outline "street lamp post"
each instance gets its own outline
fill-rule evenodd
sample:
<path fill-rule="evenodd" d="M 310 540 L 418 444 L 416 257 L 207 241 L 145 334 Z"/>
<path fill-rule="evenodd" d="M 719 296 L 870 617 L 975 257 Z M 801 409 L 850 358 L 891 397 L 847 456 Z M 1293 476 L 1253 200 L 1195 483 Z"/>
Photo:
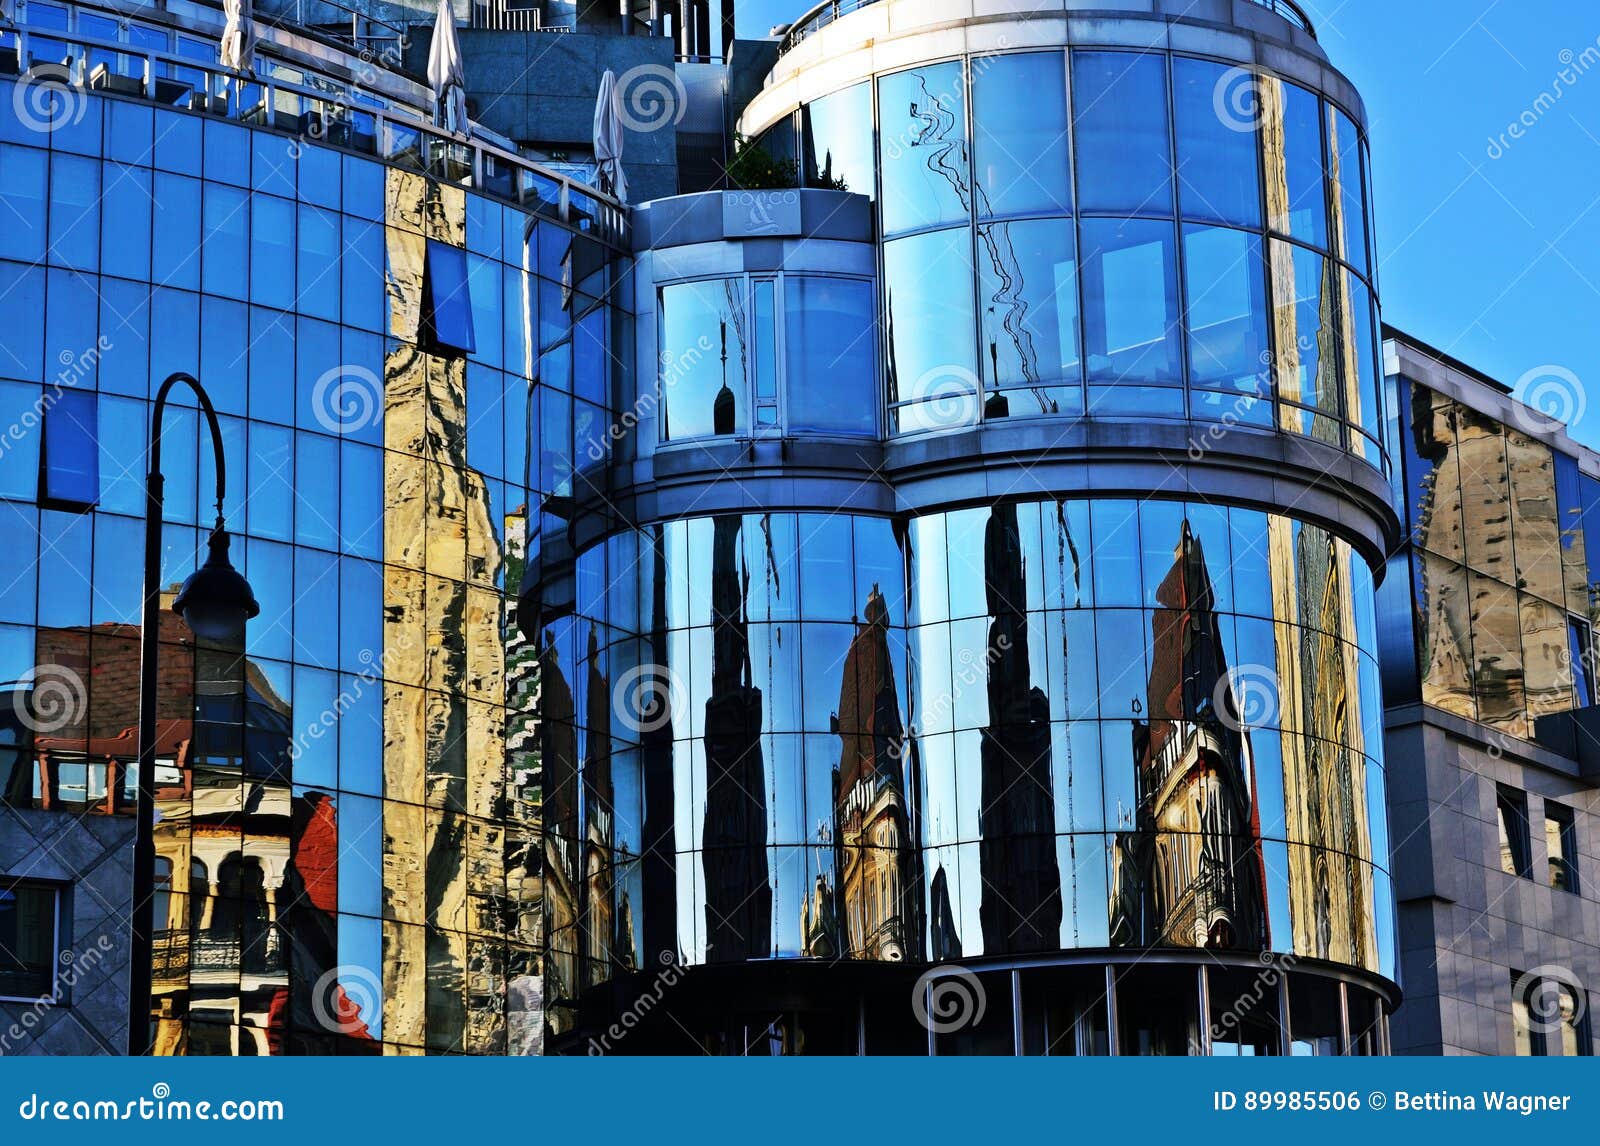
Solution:
<path fill-rule="evenodd" d="M 154 922 L 151 915 L 155 866 L 154 830 L 160 600 L 160 544 L 164 503 L 164 480 L 161 470 L 161 434 L 166 403 L 172 387 L 181 381 L 195 393 L 207 420 L 215 456 L 217 514 L 206 562 L 186 580 L 172 606 L 199 639 L 218 641 L 242 635 L 244 623 L 260 612 L 247 580 L 232 567 L 228 557 L 229 538 L 224 528 L 225 462 L 219 423 L 208 394 L 193 376 L 179 371 L 166 378 L 156 395 L 151 418 L 145 505 L 146 516 L 141 637 L 136 826 L 134 857 L 128 1046 L 130 1055 L 144 1055 L 152 1049 L 150 1028 Z"/>

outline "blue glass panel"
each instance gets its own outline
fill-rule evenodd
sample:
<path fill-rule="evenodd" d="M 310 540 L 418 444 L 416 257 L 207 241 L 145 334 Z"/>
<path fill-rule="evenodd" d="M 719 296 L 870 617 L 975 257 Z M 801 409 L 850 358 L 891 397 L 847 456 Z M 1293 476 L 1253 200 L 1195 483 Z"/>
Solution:
<path fill-rule="evenodd" d="M 261 657 L 287 660 L 292 652 L 293 548 L 251 537 L 246 546 L 248 561 L 245 571 L 261 608 L 261 614 L 246 627 L 246 651 L 252 658 Z"/>
<path fill-rule="evenodd" d="M 974 57 L 972 63 L 975 183 L 979 218 L 1070 212 L 1072 200 L 1068 140 L 1069 136 L 1066 94 L 1066 59 L 1061 52 Z"/>
<path fill-rule="evenodd" d="M 379 220 L 384 217 L 383 195 L 384 191 L 385 167 L 372 161 L 343 156 L 343 209 L 346 214 L 362 219 Z"/>
<path fill-rule="evenodd" d="M 236 125 L 207 119 L 204 128 L 205 162 L 205 175 L 208 181 L 220 181 L 244 187 L 249 186 L 250 166 L 250 130 Z"/>
<path fill-rule="evenodd" d="M 384 331 L 386 318 L 385 255 L 382 224 L 346 217 L 343 221 L 343 256 L 339 261 L 341 284 L 343 320 L 346 324 L 377 332 Z"/>
<path fill-rule="evenodd" d="M 248 227 L 250 214 L 247 191 L 207 181 L 204 187 L 204 236 L 201 256 L 203 289 L 207 292 L 240 299 L 246 298 L 248 263 Z"/>
<path fill-rule="evenodd" d="M 224 461 L 229 477 L 223 507 L 223 517 L 235 530 L 241 530 L 246 520 L 246 473 L 248 453 L 248 423 L 241 417 L 219 416 L 219 429 L 223 445 Z M 210 525 L 215 515 L 215 458 L 208 432 L 203 441 L 197 443 L 197 458 L 199 466 L 199 482 L 196 493 L 200 501 L 198 524 Z"/>
<path fill-rule="evenodd" d="M 871 85 L 863 83 L 806 104 L 802 114 L 802 176 L 806 186 L 843 190 L 873 198 L 877 196 L 874 147 Z"/>
<path fill-rule="evenodd" d="M 199 333 L 201 345 L 200 378 L 219 413 L 244 416 L 247 408 L 247 365 L 249 350 L 248 307 L 241 302 L 203 296 L 201 310 L 202 321 Z"/>
<path fill-rule="evenodd" d="M 141 622 L 142 602 L 142 562 L 129 559 L 130 555 L 143 553 L 143 521 L 139 518 L 100 513 L 95 515 L 92 618 L 95 625 L 114 624 L 137 626 Z"/>
<path fill-rule="evenodd" d="M 350 411 L 339 403 L 341 379 L 359 387 L 367 379 L 354 377 L 341 363 L 340 329 L 335 325 L 302 317 L 297 323 L 296 356 L 296 423 L 302 428 L 337 435 L 349 423 L 371 416 L 372 388 L 369 384 L 362 395 L 366 403 L 351 418 Z"/>
<path fill-rule="evenodd" d="M 251 418 L 289 424 L 294 422 L 294 320 L 292 316 L 254 306 L 250 311 L 251 325 L 249 348 L 249 412 Z"/>
<path fill-rule="evenodd" d="M 1226 228 L 1185 225 L 1184 248 L 1190 377 L 1192 386 L 1270 396 L 1270 357 L 1261 242 L 1257 236 Z"/>
<path fill-rule="evenodd" d="M 339 588 L 338 559 L 332 555 L 305 548 L 295 549 L 294 612 L 295 660 L 329 668 L 337 667 L 339 631 L 338 620 Z"/>
<path fill-rule="evenodd" d="M 469 365 L 466 382 L 467 422 L 467 463 L 485 476 L 504 477 L 504 413 L 503 404 L 504 380 L 498 371 L 474 363 Z"/>
<path fill-rule="evenodd" d="M 36 499 L 38 487 L 38 453 L 40 440 L 39 427 L 43 409 L 43 392 L 39 385 L 0 381 L 0 423 L 6 428 L 0 435 L 0 496 L 30 501 Z"/>
<path fill-rule="evenodd" d="M 196 116 L 158 109 L 155 114 L 155 165 L 159 170 L 191 176 L 201 175 L 202 148 L 201 144 L 203 121 Z"/>
<path fill-rule="evenodd" d="M 1085 329 L 1089 381 L 1180 385 L 1182 380 L 1177 293 L 1174 228 L 1169 222 L 1091 219 L 1082 223 Z"/>
<path fill-rule="evenodd" d="M 250 135 L 252 152 L 251 180 L 255 191 L 293 199 L 297 193 L 297 158 L 300 148 L 298 141 L 266 132 L 252 131 Z"/>
<path fill-rule="evenodd" d="M 292 431 L 263 423 L 254 423 L 250 431 L 248 530 L 254 536 L 288 541 L 292 536 L 293 502 L 293 462 Z"/>
<path fill-rule="evenodd" d="M 0 547 L 0 621 L 31 625 L 35 623 L 39 518 L 37 510 L 31 506 L 0 500 L 0 536 L 6 537 L 6 544 Z M 16 676 L 7 676 L 0 679 L 13 680 Z"/>
<path fill-rule="evenodd" d="M 99 446 L 101 454 L 99 504 L 101 511 L 142 515 L 145 507 L 143 466 L 128 461 L 142 457 L 147 437 L 148 404 L 141 400 L 102 395 L 99 400 Z"/>
<path fill-rule="evenodd" d="M 1268 225 L 1272 229 L 1321 248 L 1327 247 L 1328 232 L 1320 106 L 1319 98 L 1305 89 L 1269 78 L 1262 85 L 1267 129 L 1263 135 L 1266 184 L 1268 191 Z"/>
<path fill-rule="evenodd" d="M 63 98 L 57 101 L 55 117 L 50 136 L 51 145 L 57 152 L 68 151 L 87 157 L 99 157 L 102 153 L 102 123 L 105 101 L 97 96 L 74 101 Z"/>
<path fill-rule="evenodd" d="M 149 335 L 149 288 L 143 284 L 106 278 L 101 280 L 99 385 L 102 390 L 140 397 L 148 393 Z"/>
<path fill-rule="evenodd" d="M 367 943 L 365 955 L 349 951 L 349 937 L 360 930 L 362 921 L 349 918 L 345 913 L 372 916 L 374 924 L 382 913 L 381 890 L 383 863 L 382 805 L 379 800 L 348 796 L 340 799 L 339 904 L 341 912 L 340 958 L 371 969 L 376 976 L 372 981 L 381 982 L 381 963 L 375 961 L 380 952 L 380 944 Z M 371 1015 L 363 1013 L 362 1019 L 372 1031 L 380 1008 L 374 1007 Z"/>
<path fill-rule="evenodd" d="M 342 521 L 341 536 L 343 551 L 349 554 L 377 559 L 383 553 L 383 455 L 380 449 L 347 441 L 342 443 L 340 481 Z"/>
<path fill-rule="evenodd" d="M 344 711 L 338 723 L 339 785 L 345 791 L 382 795 L 382 749 L 383 745 L 382 682 L 376 676 L 376 668 L 363 670 L 361 675 L 341 677 Z"/>
<path fill-rule="evenodd" d="M 472 311 L 471 332 L 482 329 L 488 336 L 503 330 L 501 290 L 502 284 L 502 269 L 499 264 L 474 254 L 467 254 L 470 293 L 468 297 Z M 502 338 L 486 336 L 476 353 L 476 358 L 489 365 L 498 366 L 502 360 Z"/>
<path fill-rule="evenodd" d="M 524 276 L 520 269 L 506 265 L 503 280 L 505 338 L 503 364 L 507 370 L 517 371 L 526 377 L 533 372 L 532 360 L 536 353 L 532 341 L 537 326 L 536 315 L 531 312 L 537 307 L 538 294 L 535 281 Z"/>
<path fill-rule="evenodd" d="M 1080 210 L 1168 216 L 1172 211 L 1171 158 L 1169 134 L 1166 59 L 1165 55 L 1077 51 L 1072 56 L 1073 89 Z"/>
<path fill-rule="evenodd" d="M 862 281 L 791 275 L 785 282 L 787 326 L 787 424 L 790 430 L 872 436 L 877 434 L 880 402 L 877 380 L 873 285 Z"/>
<path fill-rule="evenodd" d="M 501 246 L 503 232 L 502 219 L 502 208 L 498 203 L 475 194 L 467 194 L 465 198 L 466 204 L 466 248 L 482 256 L 497 261 L 503 258 Z"/>
<path fill-rule="evenodd" d="M 891 381 L 891 401 L 922 401 L 925 407 L 909 407 L 898 413 L 900 431 L 976 422 L 978 381 L 974 347 L 974 276 L 970 230 L 962 228 L 895 240 L 884 245 L 887 374 Z"/>
<path fill-rule="evenodd" d="M 464 249 L 429 239 L 427 246 L 424 305 L 426 336 L 433 345 L 444 349 L 470 353 L 475 350 L 473 302 L 468 279 L 468 259 Z M 489 329 L 499 330 L 497 320 Z"/>
<path fill-rule="evenodd" d="M 198 180 L 157 171 L 154 182 L 153 243 L 153 275 L 155 281 L 165 286 L 198 289 L 200 285 L 201 185 Z"/>
<path fill-rule="evenodd" d="M 1044 387 L 1067 383 L 1075 388 L 1082 378 L 1079 346 L 1079 294 L 1075 234 L 1070 219 L 987 224 L 978 228 L 983 345 L 981 355 L 986 385 L 989 389 L 1027 387 L 1032 393 L 1008 396 L 1009 415 L 1081 412 L 1081 394 L 1069 409 L 1059 409 L 1060 401 L 1044 398 Z"/>
<path fill-rule="evenodd" d="M 0 298 L 4 298 L 8 313 L 28 319 L 8 324 L 6 337 L 0 340 L 0 376 L 29 381 L 41 381 L 43 370 L 43 349 L 46 273 L 43 267 L 10 262 L 0 262 Z"/>
<path fill-rule="evenodd" d="M 341 206 L 341 157 L 339 153 L 319 146 L 305 145 L 301 151 L 299 162 L 299 194 L 302 201 L 338 211 Z"/>
<path fill-rule="evenodd" d="M 86 626 L 91 623 L 92 578 L 92 536 L 95 514 L 43 511 L 40 515 L 39 601 L 38 606 L 39 625 L 43 627 L 66 628 Z"/>
<path fill-rule="evenodd" d="M 745 317 L 744 279 L 723 279 L 673 285 L 662 289 L 659 300 L 661 414 L 662 438 L 667 441 L 744 432 L 746 425 L 746 382 L 748 349 L 742 340 L 748 327 Z M 547 427 L 547 441 L 555 441 L 555 429 Z"/>
<path fill-rule="evenodd" d="M 151 304 L 151 351 L 150 374 L 158 382 L 177 370 L 197 374 L 199 366 L 198 346 L 199 296 L 182 291 L 157 287 L 153 290 Z"/>
<path fill-rule="evenodd" d="M 1257 143 L 1261 97 L 1256 77 L 1244 68 L 1176 56 L 1173 61 L 1179 196 L 1184 217 L 1260 228 L 1262 220 L 1261 197 Z"/>
<path fill-rule="evenodd" d="M 301 432 L 296 435 L 296 476 L 297 506 L 295 516 L 296 541 L 300 544 L 330 550 L 337 549 L 339 529 L 338 465 L 340 444 L 337 439 L 319 434 Z"/>
<path fill-rule="evenodd" d="M 293 307 L 295 299 L 295 204 L 285 199 L 258 194 L 253 197 L 250 216 L 251 234 L 249 271 L 251 301 L 285 310 Z M 207 262 L 207 290 L 213 289 L 212 263 Z"/>
<path fill-rule="evenodd" d="M 298 281 L 297 307 L 302 313 L 334 321 L 339 320 L 340 268 L 340 220 L 338 215 L 301 204 L 299 212 L 298 247 L 297 253 Z"/>
<path fill-rule="evenodd" d="M 144 282 L 150 278 L 152 229 L 152 175 L 148 170 L 107 164 L 106 185 L 102 205 L 101 269 L 106 274 Z"/>
<path fill-rule="evenodd" d="M 1330 105 L 1328 160 L 1336 194 L 1338 235 L 1338 253 L 1364 276 L 1368 269 L 1367 213 L 1363 198 L 1363 168 L 1360 138 L 1354 124 L 1344 112 Z"/>
<path fill-rule="evenodd" d="M 154 109 L 135 102 L 118 100 L 107 102 L 106 154 L 108 158 L 125 163 L 147 167 L 151 166 L 154 158 L 153 131 Z"/>
<path fill-rule="evenodd" d="M 339 666 L 347 672 L 365 673 L 381 671 L 384 651 L 383 618 L 384 589 L 382 567 L 374 563 L 344 557 L 340 562 Z"/>
<path fill-rule="evenodd" d="M 0 143 L 0 196 L 10 209 L 6 225 L 0 228 L 0 257 L 32 262 L 43 260 L 47 241 L 46 211 L 48 152 L 34 148 Z"/>
<path fill-rule="evenodd" d="M 884 233 L 891 234 L 954 222 L 967 217 L 971 200 L 963 68 L 959 62 L 934 65 L 883 77 L 879 81 L 879 98 L 883 189 L 882 216 Z"/>
<path fill-rule="evenodd" d="M 49 251 L 52 262 L 82 270 L 92 271 L 98 269 L 100 232 L 100 162 L 95 159 L 58 153 L 51 156 Z"/>
<path fill-rule="evenodd" d="M 193 398 L 187 387 L 179 386 L 172 391 L 172 404 L 165 410 L 162 432 L 162 468 L 165 479 L 164 521 L 196 525 L 198 479 L 199 413 L 193 406 L 178 405 L 179 401 L 193 402 Z M 204 520 L 209 526 L 215 513 L 209 510 Z M 208 451 L 211 447 L 208 433 L 206 444 Z M 212 495 L 208 489 L 208 506 Z"/>
<path fill-rule="evenodd" d="M 295 667 L 293 675 L 293 728 L 292 765 L 294 783 L 332 789 L 337 784 L 337 728 L 338 675 L 332 672 L 304 667 Z"/>
<path fill-rule="evenodd" d="M 65 386 L 92 388 L 98 384 L 98 337 L 97 322 L 99 310 L 95 278 L 72 271 L 50 269 L 47 280 L 48 304 L 44 346 L 46 379 Z"/>

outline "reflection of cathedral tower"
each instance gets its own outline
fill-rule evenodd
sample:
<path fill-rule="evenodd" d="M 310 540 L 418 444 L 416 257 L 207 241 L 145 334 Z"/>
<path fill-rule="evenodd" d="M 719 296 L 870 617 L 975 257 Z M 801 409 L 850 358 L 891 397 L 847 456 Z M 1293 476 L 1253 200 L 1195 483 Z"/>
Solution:
<path fill-rule="evenodd" d="M 577 749 L 574 700 L 555 648 L 547 633 L 539 658 L 541 715 L 539 747 L 544 784 L 542 811 L 545 828 L 543 836 L 545 852 L 543 896 L 547 948 L 544 993 L 548 1005 L 547 1020 L 552 1029 L 559 1033 L 572 1022 L 569 1008 L 575 1004 L 578 989 L 576 928 L 578 915 L 577 864 L 572 842 L 578 838 Z"/>
<path fill-rule="evenodd" d="M 986 526 L 984 560 L 987 607 L 991 619 L 987 649 L 989 725 L 982 730 L 981 754 L 980 857 L 983 886 L 980 915 L 986 955 L 1056 947 L 1063 913 L 1056 849 L 1048 698 L 1031 680 L 1026 610 L 1026 583 L 1016 507 L 1006 503 L 992 509 Z"/>
<path fill-rule="evenodd" d="M 583 944 L 586 984 L 607 979 L 615 934 L 613 892 L 614 871 L 613 840 L 614 804 L 611 761 L 610 716 L 611 692 L 609 683 L 601 671 L 598 635 L 592 623 L 588 634 L 588 666 L 586 720 L 587 749 L 583 770 L 585 828 L 583 866 Z"/>
<path fill-rule="evenodd" d="M 1229 683 L 1225 651 L 1214 608 L 1214 592 L 1201 543 L 1185 521 L 1172 566 L 1157 589 L 1147 699 L 1149 720 L 1133 722 L 1139 829 L 1117 840 L 1113 936 L 1118 943 L 1142 946 L 1157 944 L 1225 949 L 1255 947 L 1265 942 L 1262 860 L 1252 788 L 1246 774 L 1247 738 L 1239 729 L 1240 713 Z"/>
<path fill-rule="evenodd" d="M 772 899 L 768 880 L 766 787 L 760 741 L 762 693 L 752 686 L 744 596 L 748 576 L 741 563 L 742 518 L 734 514 L 714 520 L 711 577 L 712 662 L 711 693 L 705 708 L 706 806 L 703 832 L 707 960 L 732 961 L 770 954 Z M 719 428 L 733 417 L 733 399 L 725 386 L 717 399 L 716 419 Z"/>
<path fill-rule="evenodd" d="M 915 948 L 909 821 L 902 762 L 905 739 L 888 643 L 889 610 L 875 585 L 865 605 L 865 616 L 846 656 L 835 730 L 842 743 L 841 760 L 835 778 L 835 820 L 843 911 L 849 952 L 852 956 L 900 962 Z"/>

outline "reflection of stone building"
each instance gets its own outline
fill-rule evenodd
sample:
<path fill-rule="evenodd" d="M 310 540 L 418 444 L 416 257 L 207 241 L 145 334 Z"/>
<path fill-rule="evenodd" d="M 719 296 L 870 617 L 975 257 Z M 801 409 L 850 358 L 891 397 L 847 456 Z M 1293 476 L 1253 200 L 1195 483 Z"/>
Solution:
<path fill-rule="evenodd" d="M 1137 773 L 1137 831 L 1120 833 L 1113 854 L 1112 940 L 1119 945 L 1255 949 L 1265 941 L 1264 872 L 1252 778 L 1248 776 L 1248 737 L 1241 729 L 1241 704 L 1234 694 L 1204 549 L 1185 521 L 1172 564 L 1157 588 L 1145 719 L 1133 722 L 1133 744 Z"/>
<path fill-rule="evenodd" d="M 997 505 L 988 516 L 984 544 L 985 593 L 990 617 L 987 684 L 989 725 L 982 730 L 981 755 L 980 860 L 984 884 L 980 912 L 986 954 L 1055 948 L 1062 918 L 1061 883 L 1057 864 L 1048 697 L 1031 679 L 1026 584 L 1016 505 Z"/>
<path fill-rule="evenodd" d="M 840 764 L 835 776 L 835 822 L 842 917 L 845 925 L 846 950 L 852 955 L 876 960 L 901 961 L 920 948 L 915 925 L 917 896 L 912 883 L 911 857 L 914 850 L 903 766 L 905 736 L 888 644 L 889 615 L 883 598 L 875 586 L 845 660 L 835 729 L 842 743 Z"/>

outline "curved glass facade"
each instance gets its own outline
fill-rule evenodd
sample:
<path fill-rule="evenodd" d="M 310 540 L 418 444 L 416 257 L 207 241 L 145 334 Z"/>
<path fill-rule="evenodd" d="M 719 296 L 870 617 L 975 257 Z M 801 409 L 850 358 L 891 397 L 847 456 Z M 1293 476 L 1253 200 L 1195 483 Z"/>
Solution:
<path fill-rule="evenodd" d="M 9 84 L 0 89 L 0 194 L 13 214 L 0 239 L 0 421 L 9 426 L 0 483 L 8 541 L 0 558 L 0 669 L 22 713 L 40 707 L 46 676 L 71 684 L 68 709 L 7 739 L 0 793 L 9 804 L 110 814 L 130 814 L 134 792 L 144 455 L 152 395 L 170 371 L 194 372 L 216 403 L 226 450 L 232 555 L 262 604 L 241 651 L 200 648 L 175 614 L 162 612 L 154 1016 L 159 1053 L 527 1052 L 539 1046 L 540 936 L 535 662 L 510 610 L 524 575 L 530 451 L 554 488 L 570 476 L 554 443 L 589 406 L 606 417 L 625 319 L 610 308 L 613 253 L 560 222 L 354 154 L 207 116 L 64 88 L 55 120 L 27 122 Z M 175 587 L 201 560 L 213 480 L 210 449 L 191 399 L 178 390 L 164 424 L 166 504 L 162 583 Z"/>
<path fill-rule="evenodd" d="M 1347 111 L 1293 82 L 1222 62 L 1163 52 L 1073 49 L 970 56 L 890 73 L 812 101 L 762 136 L 769 146 L 800 155 L 806 185 L 854 191 L 875 198 L 881 226 L 886 390 L 892 433 L 910 433 L 1020 416 L 1196 418 L 1309 435 L 1382 465 L 1382 406 L 1365 141 Z"/>
<path fill-rule="evenodd" d="M 588 985 L 668 959 L 700 965 L 770 958 L 924 962 L 1105 948 L 1275 952 L 1393 975 L 1393 940 L 1371 573 L 1345 542 L 1287 516 L 1168 501 L 1067 500 L 997 504 L 898 520 L 839 514 L 773 513 L 691 518 L 618 535 L 578 556 L 576 614 L 547 624 L 540 639 L 545 696 L 548 1000 L 555 1025 Z"/>

